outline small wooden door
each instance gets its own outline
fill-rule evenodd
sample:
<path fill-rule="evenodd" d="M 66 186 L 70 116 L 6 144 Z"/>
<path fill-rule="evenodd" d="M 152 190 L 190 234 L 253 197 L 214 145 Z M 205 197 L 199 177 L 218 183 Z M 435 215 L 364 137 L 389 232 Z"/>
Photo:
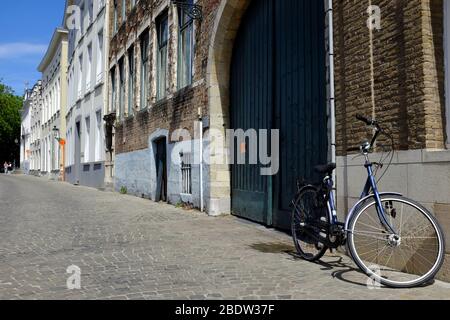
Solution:
<path fill-rule="evenodd" d="M 78 185 L 80 181 L 81 167 L 81 137 L 82 135 L 81 130 L 81 126 L 80 122 L 76 122 L 75 144 L 75 148 L 74 153 L 75 159 L 73 168 L 74 172 L 74 184 Z"/>
<path fill-rule="evenodd" d="M 161 201 L 166 202 L 168 201 L 167 192 L 167 142 L 166 138 L 160 138 L 156 143 L 156 163 L 157 181 L 156 200 L 157 202 Z"/>

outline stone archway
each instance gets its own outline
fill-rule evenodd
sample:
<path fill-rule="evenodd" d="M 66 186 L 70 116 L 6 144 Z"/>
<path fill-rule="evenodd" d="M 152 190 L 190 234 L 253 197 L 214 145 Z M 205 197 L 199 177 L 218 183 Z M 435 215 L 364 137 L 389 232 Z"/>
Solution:
<path fill-rule="evenodd" d="M 222 132 L 222 137 L 225 137 L 225 131 L 229 126 L 229 95 L 230 67 L 234 42 L 238 30 L 243 16 L 251 0 L 222 0 L 219 6 L 214 24 L 213 32 L 208 54 L 207 82 L 210 120 L 210 128 L 214 130 L 218 130 Z M 210 215 L 214 215 L 229 214 L 231 210 L 231 188 L 230 167 L 225 164 L 213 164 L 215 155 L 210 154 L 209 191 L 207 206 Z M 210 148 L 214 148 L 214 140 Z"/>

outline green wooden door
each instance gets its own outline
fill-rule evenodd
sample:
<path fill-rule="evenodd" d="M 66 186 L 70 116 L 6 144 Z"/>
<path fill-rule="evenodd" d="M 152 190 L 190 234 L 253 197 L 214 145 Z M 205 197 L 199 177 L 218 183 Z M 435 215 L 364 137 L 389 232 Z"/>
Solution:
<path fill-rule="evenodd" d="M 271 127 L 273 99 L 273 42 L 273 0 L 259 0 L 252 2 L 246 14 L 235 43 L 231 74 L 231 127 L 237 129 L 241 129 L 245 132 L 250 129 L 260 130 Z M 268 178 L 260 175 L 261 166 L 248 164 L 243 165 L 237 164 L 237 154 L 244 152 L 247 161 L 249 157 L 249 150 L 250 142 L 247 138 L 244 148 L 236 139 L 235 158 L 235 163 L 232 170 L 232 212 L 239 216 L 263 223 L 268 224 L 268 214 L 273 209 L 268 207 Z"/>
<path fill-rule="evenodd" d="M 243 19 L 234 48 L 231 71 L 231 125 L 233 129 L 280 129 L 280 171 L 273 177 L 260 176 L 260 165 L 232 165 L 232 208 L 233 214 L 282 229 L 289 229 L 289 204 L 295 194 L 296 179 L 301 176 L 311 180 L 316 178 L 312 168 L 317 164 L 327 161 L 327 131 L 325 69 L 324 10 L 323 1 L 307 0 L 258 0 L 251 3 Z M 242 146 L 236 145 L 235 152 L 243 152 Z"/>

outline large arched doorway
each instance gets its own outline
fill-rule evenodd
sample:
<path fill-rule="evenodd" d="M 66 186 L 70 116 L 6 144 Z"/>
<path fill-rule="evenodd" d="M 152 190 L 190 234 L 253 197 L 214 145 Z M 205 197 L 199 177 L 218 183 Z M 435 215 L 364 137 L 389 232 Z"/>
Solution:
<path fill-rule="evenodd" d="M 251 2 L 244 15 L 236 36 L 231 62 L 230 88 L 230 128 L 235 129 L 280 129 L 280 170 L 274 177 L 260 176 L 259 166 L 233 164 L 231 170 L 231 211 L 235 215 L 280 228 L 289 228 L 289 204 L 295 194 L 296 178 L 315 179 L 313 166 L 326 161 L 328 150 L 326 88 L 324 2 L 312 0 L 260 0 Z M 242 152 L 242 146 L 237 145 L 235 152 Z"/>

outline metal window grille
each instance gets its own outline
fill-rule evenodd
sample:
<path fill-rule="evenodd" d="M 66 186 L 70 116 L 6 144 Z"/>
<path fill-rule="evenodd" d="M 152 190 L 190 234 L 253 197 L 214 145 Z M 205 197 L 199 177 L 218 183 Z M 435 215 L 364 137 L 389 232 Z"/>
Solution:
<path fill-rule="evenodd" d="M 182 193 L 185 194 L 192 194 L 192 163 L 191 158 L 192 160 L 192 155 L 188 153 L 189 154 L 182 154 L 181 157 L 182 165 L 181 163 L 182 181 Z"/>

